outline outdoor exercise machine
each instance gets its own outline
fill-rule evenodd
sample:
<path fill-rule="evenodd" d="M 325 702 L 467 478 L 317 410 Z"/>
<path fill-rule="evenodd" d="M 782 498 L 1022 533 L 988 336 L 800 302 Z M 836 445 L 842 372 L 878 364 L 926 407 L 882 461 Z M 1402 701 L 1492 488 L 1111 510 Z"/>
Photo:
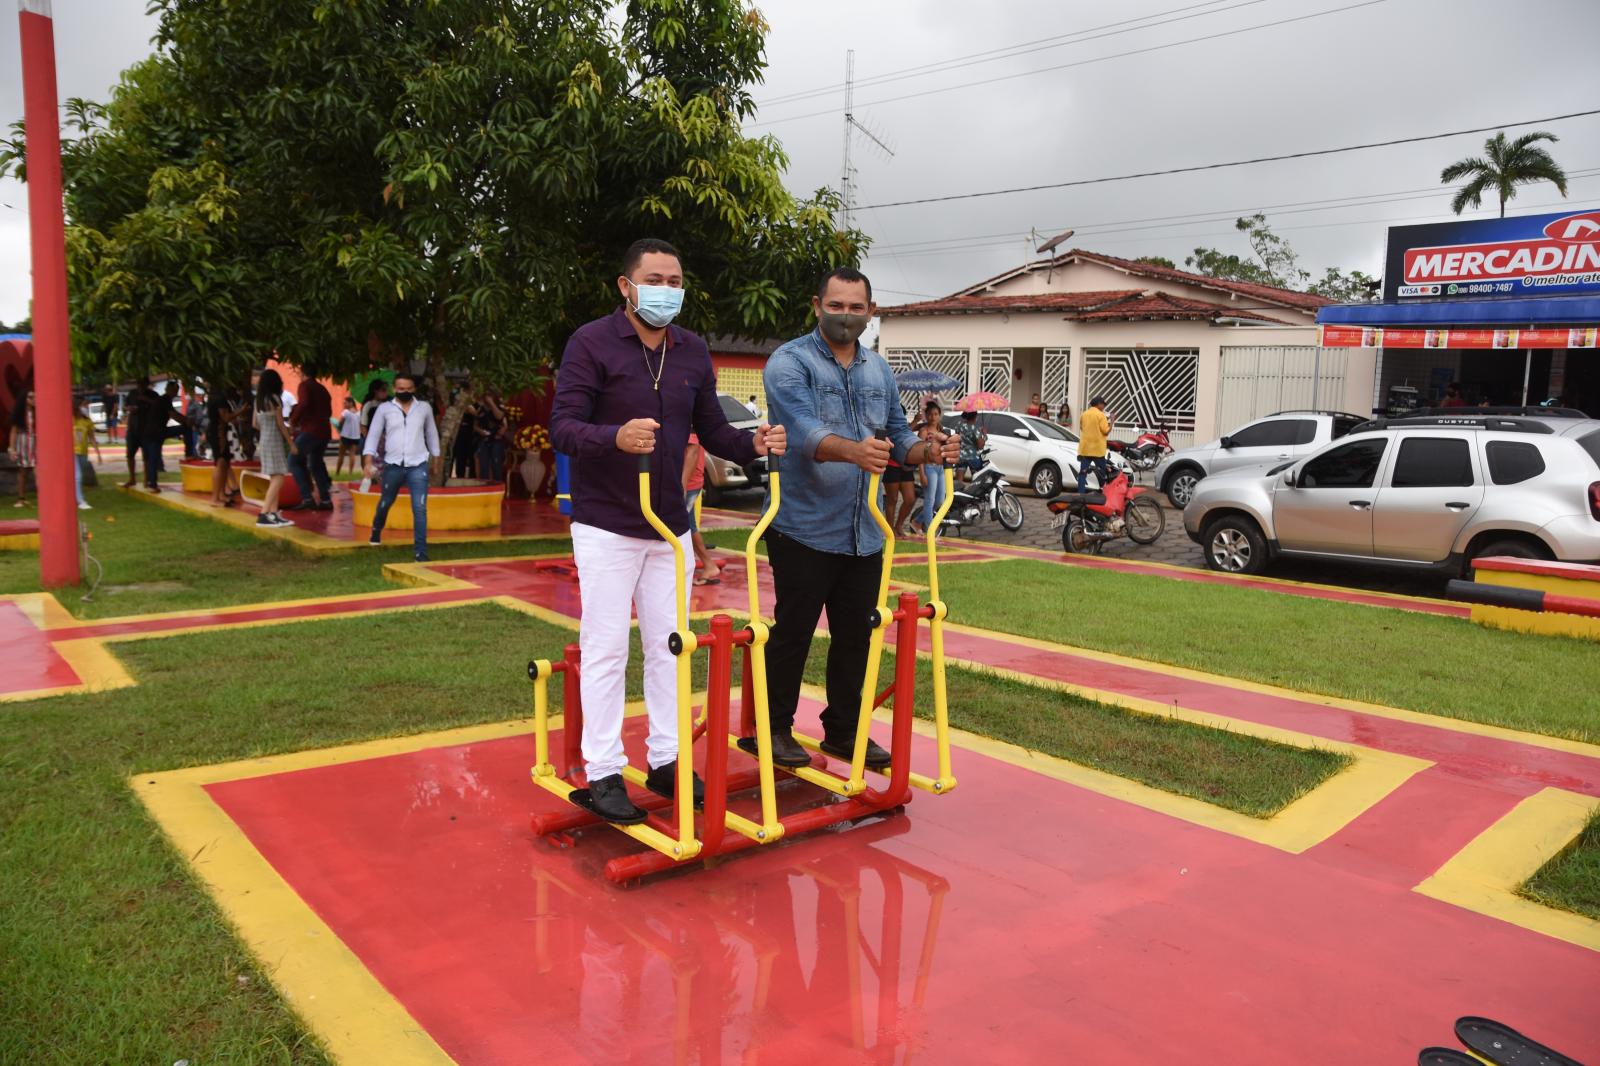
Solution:
<path fill-rule="evenodd" d="M 728 614 L 713 614 L 706 632 L 691 629 L 684 577 L 684 548 L 651 506 L 649 456 L 639 457 L 640 509 L 651 526 L 674 548 L 676 624 L 668 645 L 676 661 L 679 754 L 674 800 L 653 794 L 631 797 L 648 815 L 638 824 L 609 824 L 582 806 L 582 733 L 581 666 L 577 645 L 568 645 L 561 661 L 533 660 L 527 667 L 533 690 L 536 756 L 532 782 L 573 804 L 573 809 L 535 814 L 530 823 L 535 836 L 554 836 L 603 822 L 649 847 L 649 851 L 612 858 L 604 869 L 609 880 L 625 883 L 664 870 L 831 826 L 900 811 L 915 788 L 942 795 L 955 789 L 949 746 L 943 631 L 947 610 L 940 596 L 935 534 L 953 496 L 953 469 L 944 467 L 945 498 L 926 535 L 930 601 L 921 604 L 916 593 L 902 593 L 893 609 L 887 600 L 896 539 L 879 506 L 880 474 L 869 478 L 868 506 L 886 541 L 853 753 L 844 777 L 830 769 L 816 739 L 796 733 L 796 740 L 813 753 L 810 766 L 777 767 L 772 760 L 765 650 L 771 628 L 761 617 L 755 548 L 781 507 L 781 473 L 777 456 L 770 456 L 770 501 L 745 543 L 745 566 L 749 608 L 748 625 L 737 630 Z M 937 766 L 934 777 L 910 771 L 919 627 L 924 619 L 929 623 Z M 888 703 L 892 708 L 889 767 L 875 771 L 888 778 L 882 789 L 867 786 L 865 759 L 873 712 Z M 780 771 L 834 795 L 834 801 L 779 815 L 776 780 Z M 564 676 L 562 708 L 563 751 L 560 771 L 551 761 L 549 681 L 556 673 Z M 692 656 L 703 649 L 709 657 L 704 713 L 695 721 L 692 688 Z M 692 800 L 693 743 L 706 739 L 703 763 L 705 798 L 698 824 Z M 742 651 L 741 733 L 729 732 L 734 649 Z M 877 691 L 882 656 L 890 627 L 895 627 L 895 678 L 887 688 Z M 729 809 L 729 796 L 754 789 L 759 793 L 759 817 L 746 817 Z M 739 737 L 756 737 L 755 767 L 730 770 L 728 752 L 746 754 Z M 645 772 L 630 765 L 622 771 L 625 782 L 643 787 Z M 659 815 L 673 808 L 670 823 Z"/>

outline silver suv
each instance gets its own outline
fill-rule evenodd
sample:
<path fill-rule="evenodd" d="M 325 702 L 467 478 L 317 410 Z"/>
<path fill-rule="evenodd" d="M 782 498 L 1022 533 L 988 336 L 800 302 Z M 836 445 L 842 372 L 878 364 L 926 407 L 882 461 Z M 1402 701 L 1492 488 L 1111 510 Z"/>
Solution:
<path fill-rule="evenodd" d="M 1494 555 L 1579 562 L 1600 562 L 1600 421 L 1529 417 L 1431 416 L 1368 422 L 1310 456 L 1272 468 L 1208 478 L 1196 488 L 1183 516 L 1186 533 L 1204 548 L 1207 566 L 1228 573 L 1258 573 L 1276 555 L 1317 556 L 1464 570 L 1476 558 Z"/>
<path fill-rule="evenodd" d="M 762 488 L 766 479 L 766 459 L 760 456 L 750 464 L 742 467 L 738 464 L 706 452 L 705 501 L 708 505 L 718 504 L 728 492 Z M 761 419 L 753 414 L 740 402 L 731 396 L 719 392 L 718 400 L 725 417 L 735 429 L 755 431 L 761 423 Z"/>
<path fill-rule="evenodd" d="M 1174 507 L 1181 509 L 1187 506 L 1199 481 L 1207 476 L 1248 467 L 1264 467 L 1300 458 L 1341 437 L 1357 426 L 1367 421 L 1366 417 L 1331 411 L 1291 410 L 1281 411 L 1249 423 L 1222 437 L 1177 451 L 1163 460 L 1154 471 L 1157 489 L 1165 492 Z"/>

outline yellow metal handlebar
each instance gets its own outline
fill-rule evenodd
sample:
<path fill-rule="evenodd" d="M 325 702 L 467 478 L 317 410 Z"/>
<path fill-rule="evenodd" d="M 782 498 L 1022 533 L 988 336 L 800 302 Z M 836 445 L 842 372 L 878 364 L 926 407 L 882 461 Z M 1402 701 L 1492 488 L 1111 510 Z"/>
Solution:
<path fill-rule="evenodd" d="M 675 802 L 678 818 L 678 840 L 671 853 L 681 860 L 699 853 L 700 843 L 694 836 L 695 824 L 692 786 L 693 760 L 682 748 L 693 739 L 691 657 L 697 643 L 688 623 L 688 595 L 684 582 L 685 556 L 682 542 L 654 512 L 650 495 L 650 454 L 639 455 L 638 466 L 639 497 L 642 514 L 655 531 L 672 546 L 674 558 L 674 579 L 677 641 L 674 648 L 677 670 L 678 734 L 680 749 L 676 765 Z"/>
<path fill-rule="evenodd" d="M 750 658 L 753 693 L 763 834 L 760 839 L 766 844 L 782 837 L 784 828 L 777 815 L 765 651 L 769 630 L 760 611 L 756 547 L 778 513 L 781 497 L 780 456 L 768 453 L 769 504 L 748 536 L 745 548 L 745 561 L 751 641 L 745 653 Z"/>
<path fill-rule="evenodd" d="M 942 795 L 956 788 L 956 780 L 953 776 L 950 751 L 943 629 L 947 608 L 941 598 L 937 558 L 937 532 L 953 502 L 954 468 L 944 463 L 941 470 L 944 486 L 944 496 L 939 508 L 925 531 L 931 603 L 933 611 L 930 621 L 931 665 L 935 718 L 938 776 L 932 783 L 932 791 Z"/>
<path fill-rule="evenodd" d="M 873 713 L 886 630 L 892 619 L 888 604 L 888 592 L 895 551 L 896 539 L 893 529 L 882 512 L 878 499 L 881 488 L 881 473 L 872 473 L 869 479 L 867 503 L 869 510 L 885 539 L 877 602 L 869 645 L 866 675 L 864 679 L 850 775 L 844 791 L 846 795 L 855 795 L 865 790 L 865 763 L 871 718 Z M 886 431 L 878 430 L 875 435 L 880 439 L 886 439 Z"/>

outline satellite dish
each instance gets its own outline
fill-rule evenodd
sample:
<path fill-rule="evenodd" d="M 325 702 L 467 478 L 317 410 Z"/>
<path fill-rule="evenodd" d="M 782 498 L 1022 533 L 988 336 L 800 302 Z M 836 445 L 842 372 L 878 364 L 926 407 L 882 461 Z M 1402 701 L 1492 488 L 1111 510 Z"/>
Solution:
<path fill-rule="evenodd" d="M 1035 250 L 1039 254 L 1044 254 L 1052 251 L 1059 247 L 1061 244 L 1074 235 L 1075 230 L 1071 229 L 1067 229 L 1046 241 Z"/>

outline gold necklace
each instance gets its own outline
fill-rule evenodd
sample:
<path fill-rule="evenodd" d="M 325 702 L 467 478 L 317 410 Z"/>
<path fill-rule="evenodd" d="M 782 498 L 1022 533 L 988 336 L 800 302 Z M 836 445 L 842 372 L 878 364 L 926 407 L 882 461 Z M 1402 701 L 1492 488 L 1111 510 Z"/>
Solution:
<path fill-rule="evenodd" d="M 647 373 L 651 376 L 654 390 L 659 392 L 659 385 L 661 377 L 664 372 L 665 359 L 667 352 L 666 340 L 664 337 L 660 362 L 657 368 L 652 371 L 649 358 L 650 351 L 641 338 L 640 342 Z"/>

